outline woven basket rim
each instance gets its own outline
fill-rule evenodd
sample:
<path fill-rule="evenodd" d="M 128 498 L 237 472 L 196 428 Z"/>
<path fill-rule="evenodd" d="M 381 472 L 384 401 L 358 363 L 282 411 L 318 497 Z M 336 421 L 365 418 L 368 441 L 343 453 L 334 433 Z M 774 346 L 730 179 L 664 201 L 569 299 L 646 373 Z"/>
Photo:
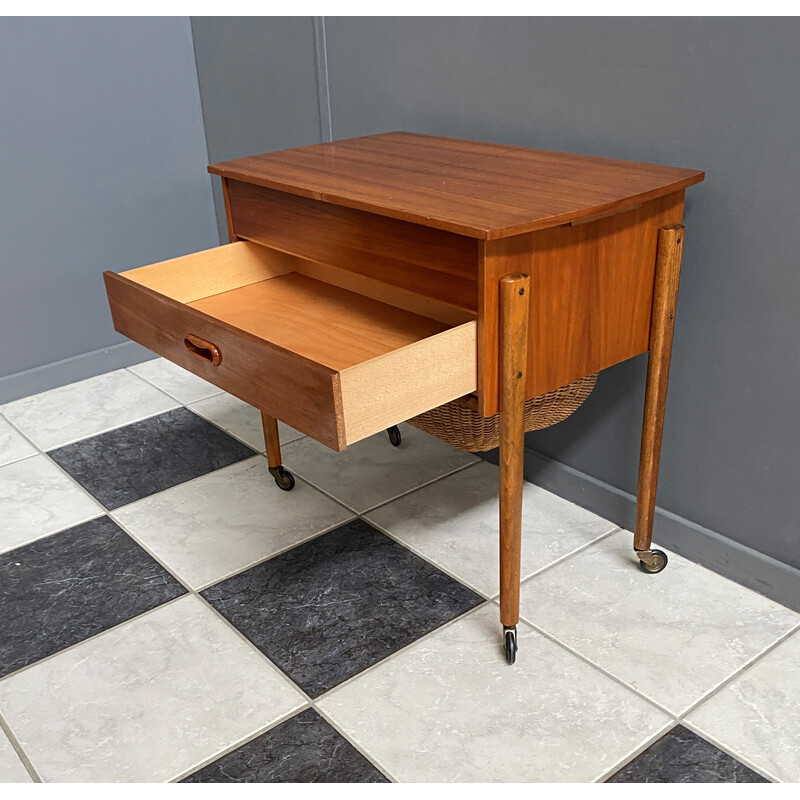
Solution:
<path fill-rule="evenodd" d="M 480 415 L 471 402 L 462 397 L 407 420 L 410 424 L 460 449 L 472 452 L 482 452 L 498 447 L 500 434 L 500 413 L 485 417 Z M 566 419 L 585 402 L 595 386 L 597 377 L 595 373 L 526 401 L 524 424 L 526 432 L 543 429 Z"/>

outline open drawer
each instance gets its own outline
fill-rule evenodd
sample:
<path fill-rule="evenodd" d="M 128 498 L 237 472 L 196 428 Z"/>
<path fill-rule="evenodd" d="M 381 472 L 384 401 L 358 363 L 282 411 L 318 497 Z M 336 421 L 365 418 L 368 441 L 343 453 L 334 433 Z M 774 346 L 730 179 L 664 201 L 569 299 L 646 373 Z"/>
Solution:
<path fill-rule="evenodd" d="M 476 322 L 469 313 L 343 270 L 290 256 L 261 245 L 243 241 L 122 273 L 104 272 L 107 293 L 116 330 L 206 380 L 336 450 L 476 389 Z"/>

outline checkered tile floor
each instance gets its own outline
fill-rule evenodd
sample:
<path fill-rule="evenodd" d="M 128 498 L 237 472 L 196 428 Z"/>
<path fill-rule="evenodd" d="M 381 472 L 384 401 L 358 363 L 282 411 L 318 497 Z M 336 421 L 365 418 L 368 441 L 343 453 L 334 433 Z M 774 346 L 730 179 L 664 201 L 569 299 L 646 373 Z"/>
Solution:
<path fill-rule="evenodd" d="M 380 434 L 338 455 L 282 425 L 284 462 L 298 480 L 293 492 L 281 492 L 267 473 L 258 412 L 161 359 L 7 404 L 0 409 L 0 781 L 322 781 L 355 782 L 412 781 L 800 781 L 800 615 L 676 556 L 658 577 L 638 571 L 628 532 L 533 485 L 525 484 L 522 613 L 519 661 L 509 668 L 501 652 L 497 601 L 496 468 L 405 425 L 399 449 Z"/>

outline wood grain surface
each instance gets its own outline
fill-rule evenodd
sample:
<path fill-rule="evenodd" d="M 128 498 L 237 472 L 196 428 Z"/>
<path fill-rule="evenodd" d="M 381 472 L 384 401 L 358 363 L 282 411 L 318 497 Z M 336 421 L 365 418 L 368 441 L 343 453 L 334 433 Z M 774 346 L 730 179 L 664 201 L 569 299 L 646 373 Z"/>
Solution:
<path fill-rule="evenodd" d="M 181 302 L 187 303 L 249 284 L 277 276 L 293 270 L 298 260 L 284 253 L 247 242 L 236 242 L 134 269 L 121 273 L 128 279 Z"/>
<path fill-rule="evenodd" d="M 345 445 L 338 372 L 271 343 L 133 281 L 122 275 L 106 272 L 104 277 L 115 329 L 119 332 L 193 373 L 334 449 L 340 449 Z M 188 333 L 215 344 L 221 354 L 221 363 L 216 366 L 189 353 L 183 343 Z"/>
<path fill-rule="evenodd" d="M 269 467 L 274 468 L 281 466 L 282 462 L 278 421 L 273 417 L 263 412 L 261 413 L 262 427 L 264 436 L 266 453 Z"/>
<path fill-rule="evenodd" d="M 191 303 L 192 307 L 253 335 L 299 354 L 317 363 L 338 371 L 402 347 L 445 330 L 447 325 L 297 273 L 289 273 L 278 277 L 245 286 Z"/>
<path fill-rule="evenodd" d="M 476 357 L 476 323 L 471 321 L 342 371 L 340 377 L 346 444 L 351 444 L 361 439 L 475 390 L 477 384 Z"/>
<path fill-rule="evenodd" d="M 250 404 L 336 450 L 476 389 L 476 322 L 472 320 L 453 326 L 294 272 L 259 281 L 189 303 L 178 301 L 126 276 L 106 272 L 106 287 L 116 330 Z M 165 285 L 178 295 L 184 293 L 174 283 L 171 263 L 167 262 Z M 153 271 L 147 273 L 147 284 L 157 283 Z"/>
<path fill-rule="evenodd" d="M 530 278 L 526 275 L 516 274 L 504 277 L 499 281 L 500 367 L 500 381 L 501 401 L 499 462 L 500 470 L 499 509 L 500 565 L 500 604 L 502 625 L 511 627 L 516 626 L 519 617 L 523 473 L 524 455 L 524 413 L 528 335 Z"/>
<path fill-rule="evenodd" d="M 531 275 L 528 365 L 526 397 L 535 397 L 648 350 L 658 228 L 682 221 L 683 191 L 639 205 L 636 208 L 579 225 L 566 225 L 482 244 L 479 309 L 479 391 L 482 413 L 487 416 L 498 411 L 498 282 L 503 275 L 520 272 Z"/>
<path fill-rule="evenodd" d="M 634 548 L 638 550 L 648 549 L 651 544 L 666 400 L 684 239 L 684 226 L 673 225 L 664 228 L 659 232 L 652 314 L 639 470 Z"/>
<path fill-rule="evenodd" d="M 705 174 L 696 170 L 402 132 L 392 132 L 264 154 L 211 165 L 209 171 L 231 180 L 229 190 L 239 181 L 339 206 L 363 211 L 479 239 L 498 239 L 627 208 L 678 191 L 702 180 Z M 236 235 L 247 236 L 237 228 Z"/>
<path fill-rule="evenodd" d="M 228 189 L 233 229 L 236 236 L 291 254 L 345 269 L 424 296 L 445 300 L 452 304 L 474 311 L 477 306 L 477 272 L 478 248 L 475 240 L 449 233 L 286 193 L 231 180 Z"/>

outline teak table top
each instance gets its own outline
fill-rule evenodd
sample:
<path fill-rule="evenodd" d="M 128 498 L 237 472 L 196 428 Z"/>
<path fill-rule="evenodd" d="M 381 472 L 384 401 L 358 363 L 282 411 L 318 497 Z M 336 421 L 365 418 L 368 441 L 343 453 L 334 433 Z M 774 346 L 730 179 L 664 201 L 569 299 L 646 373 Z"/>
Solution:
<path fill-rule="evenodd" d="M 681 190 L 704 179 L 703 171 L 403 132 L 392 132 L 258 155 L 210 165 L 209 172 L 232 179 L 480 239 L 497 239 L 615 212 Z"/>

